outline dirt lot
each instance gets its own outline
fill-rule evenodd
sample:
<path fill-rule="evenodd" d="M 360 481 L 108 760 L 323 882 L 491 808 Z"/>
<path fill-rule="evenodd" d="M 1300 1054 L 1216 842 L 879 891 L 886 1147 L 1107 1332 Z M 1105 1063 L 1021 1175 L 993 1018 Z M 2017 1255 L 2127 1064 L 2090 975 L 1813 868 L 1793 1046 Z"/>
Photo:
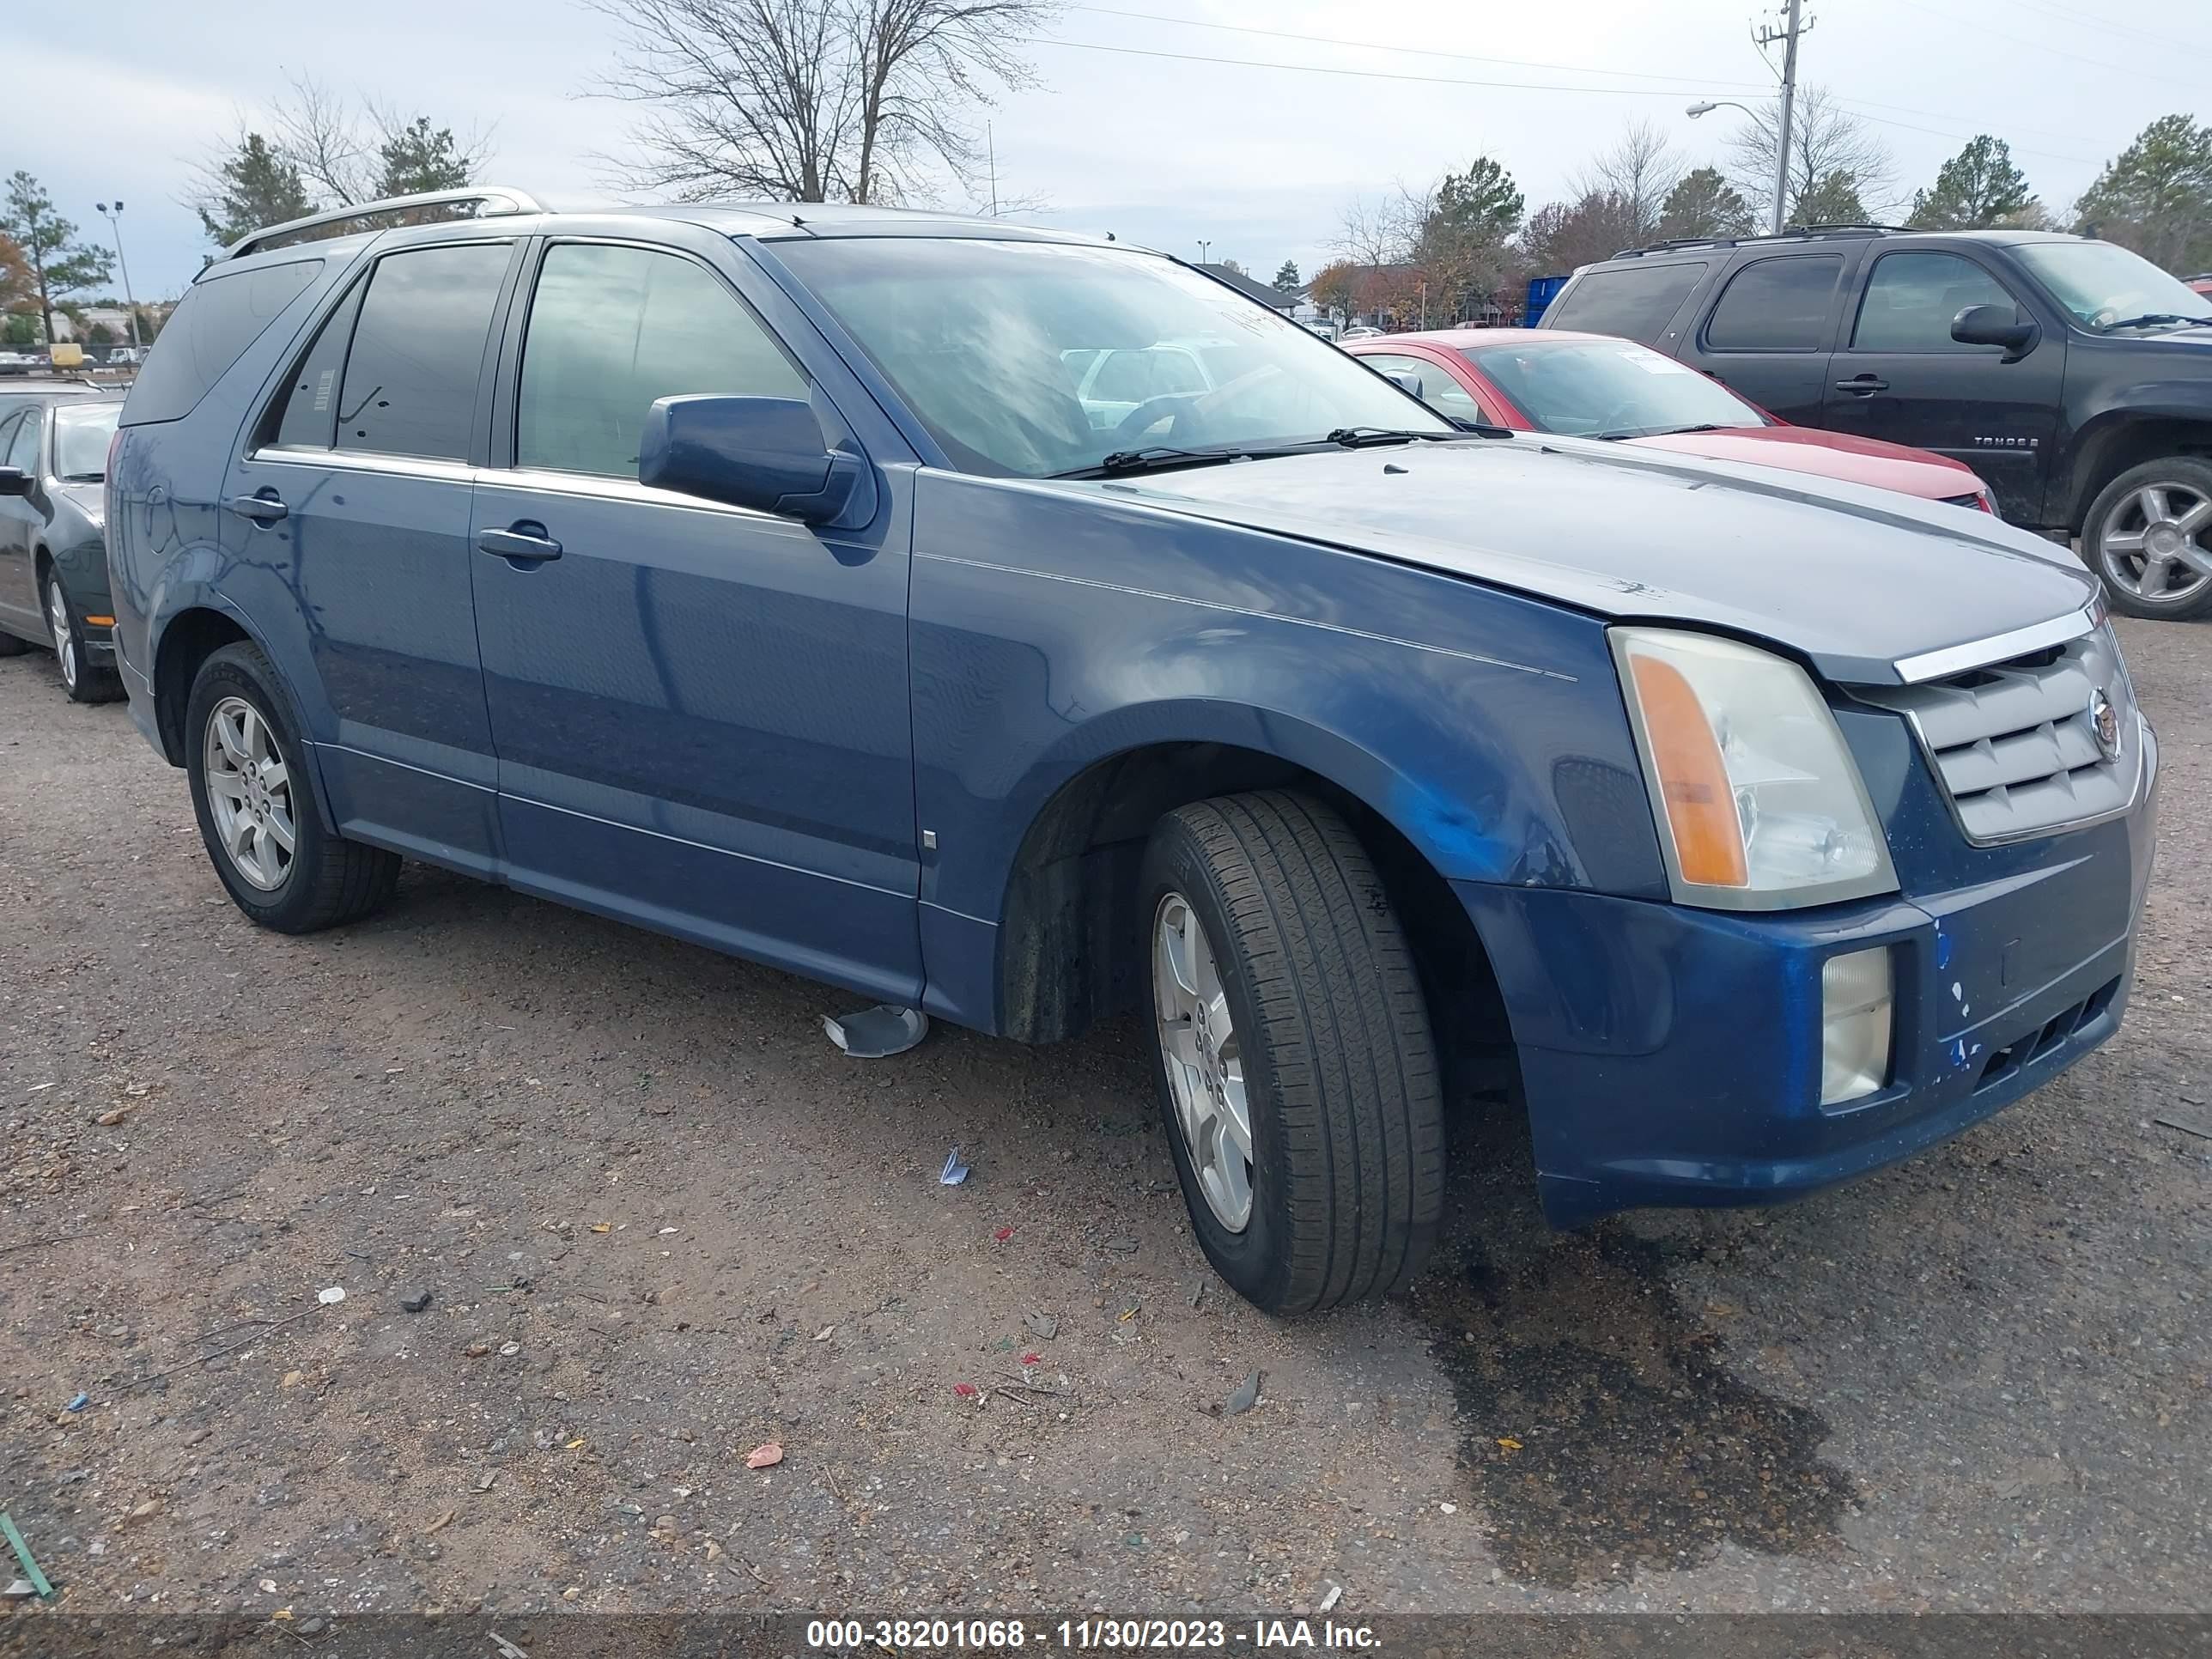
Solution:
<path fill-rule="evenodd" d="M 297 940 L 255 932 L 222 895 L 195 833 L 184 781 L 142 744 L 122 708 L 68 705 L 47 657 L 0 661 L 0 1495 L 70 1606 L 272 1610 L 770 1607 L 1282 1611 L 1342 1585 L 1346 1612 L 1496 1608 L 2212 1608 L 2212 1143 L 2154 1120 L 2212 1124 L 2205 909 L 2209 630 L 2133 625 L 2126 641 L 2167 759 L 2163 842 L 2131 1015 L 2115 1045 L 1960 1141 L 1850 1188 L 1778 1212 L 1626 1217 L 1581 1237 L 1548 1234 L 1534 1215 L 1525 1131 L 1476 1103 L 1460 1115 L 1453 1237 L 1409 1302 L 1285 1324 L 1259 1316 L 1212 1281 L 1188 1234 L 1132 1026 L 1042 1052 L 942 1029 L 915 1054 L 867 1066 L 843 1060 L 817 1024 L 846 1000 L 819 987 L 410 865 L 391 910 L 356 929 Z M 1256 1368 L 1261 1404 L 1237 1417 L 1219 1408 Z M 936 1179 L 955 1145 L 975 1170 L 963 1187 Z M 773 1440 L 784 1461 L 754 1473 L 745 1455 Z"/>

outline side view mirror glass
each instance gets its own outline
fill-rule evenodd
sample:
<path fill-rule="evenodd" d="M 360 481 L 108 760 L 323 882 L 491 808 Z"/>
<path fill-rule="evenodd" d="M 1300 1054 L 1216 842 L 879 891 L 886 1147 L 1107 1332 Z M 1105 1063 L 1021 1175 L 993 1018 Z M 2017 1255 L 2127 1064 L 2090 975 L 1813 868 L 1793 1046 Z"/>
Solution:
<path fill-rule="evenodd" d="M 862 507 L 873 516 L 872 477 L 860 456 L 830 448 L 811 406 L 805 399 L 701 394 L 664 398 L 651 405 L 642 434 L 638 479 L 647 485 L 781 515 L 813 526 L 848 518 Z"/>

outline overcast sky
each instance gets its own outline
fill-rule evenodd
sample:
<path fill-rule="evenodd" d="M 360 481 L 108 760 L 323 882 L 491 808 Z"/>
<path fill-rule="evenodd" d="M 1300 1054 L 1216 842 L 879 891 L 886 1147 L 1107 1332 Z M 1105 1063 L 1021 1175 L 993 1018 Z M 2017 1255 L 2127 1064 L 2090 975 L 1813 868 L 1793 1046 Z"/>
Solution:
<path fill-rule="evenodd" d="M 1774 79 L 1747 39 L 1746 0 L 1579 0 L 1576 5 L 1408 0 L 1372 9 L 1309 0 L 1126 0 L 1115 9 L 1071 6 L 1033 58 L 1042 84 L 1005 99 L 992 116 L 1002 191 L 1046 198 L 1045 220 L 1197 256 L 1199 238 L 1266 277 L 1287 257 L 1309 276 L 1322 261 L 1345 202 L 1492 155 L 1510 169 L 1534 210 L 1630 118 L 1650 117 L 1693 162 L 1720 159 L 1733 112 L 1685 118 L 1693 99 L 1768 96 Z M 491 177 L 552 200 L 607 199 L 589 157 L 623 147 L 626 110 L 581 94 L 613 47 L 614 25 L 571 0 L 383 0 L 330 7 L 235 0 L 107 0 L 94 28 L 15 27 L 9 28 L 0 120 L 0 174 L 26 167 L 85 230 L 105 232 L 94 203 L 121 196 L 130 270 L 139 297 L 175 295 L 198 268 L 208 244 L 182 198 L 198 161 L 301 71 L 430 115 L 438 124 L 496 129 Z M 1906 194 L 1978 131 L 2004 137 L 2044 201 L 2061 211 L 2146 121 L 2172 111 L 2212 119 L 2212 14 L 2149 0 L 1820 0 L 1801 52 L 1801 74 L 1881 121 Z M 1370 20 L 1388 24 L 1394 46 L 1357 44 Z"/>

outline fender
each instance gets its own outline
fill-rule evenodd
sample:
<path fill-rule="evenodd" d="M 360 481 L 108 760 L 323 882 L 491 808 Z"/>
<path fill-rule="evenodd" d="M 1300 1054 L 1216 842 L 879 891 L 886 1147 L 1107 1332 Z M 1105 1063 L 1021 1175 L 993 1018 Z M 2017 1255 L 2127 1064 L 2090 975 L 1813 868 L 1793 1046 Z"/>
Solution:
<path fill-rule="evenodd" d="M 2100 396 L 2091 411 L 2065 438 L 2051 476 L 2057 498 L 2051 503 L 2057 520 L 2069 528 L 2078 528 L 2107 471 L 2100 465 L 2113 443 L 2124 441 L 2127 429 L 2146 422 L 2179 422 L 2203 427 L 2212 441 L 2212 377 L 2199 379 L 2175 379 L 2111 386 Z"/>
<path fill-rule="evenodd" d="M 1136 506 L 1119 510 L 995 480 L 924 471 L 919 477 L 910 625 L 923 928 L 932 1006 L 966 1023 L 1000 1030 L 991 973 L 1026 838 L 1052 803 L 1114 758 L 1164 745 L 1218 745 L 1186 757 L 1201 774 L 1182 799 L 1249 787 L 1266 766 L 1313 774 L 1381 816 L 1445 879 L 1665 897 L 1664 870 L 1601 620 L 1460 578 L 1288 537 Z M 1111 838 L 1141 842 L 1146 823 L 1112 825 Z"/>

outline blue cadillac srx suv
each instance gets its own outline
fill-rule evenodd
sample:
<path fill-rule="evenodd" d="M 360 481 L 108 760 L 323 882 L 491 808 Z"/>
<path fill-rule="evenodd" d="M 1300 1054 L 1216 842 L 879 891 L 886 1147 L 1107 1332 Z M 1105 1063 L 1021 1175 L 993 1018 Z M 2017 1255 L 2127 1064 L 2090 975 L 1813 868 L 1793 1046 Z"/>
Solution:
<path fill-rule="evenodd" d="M 1168 257 L 1070 234 L 830 204 L 554 214 L 518 191 L 480 191 L 355 210 L 249 237 L 196 281 L 129 396 L 106 477 L 115 638 L 136 722 L 188 781 L 216 873 L 256 922 L 295 932 L 361 917 L 392 892 L 402 857 L 428 860 L 1020 1041 L 1052 1041 L 1133 1010 L 1152 1034 L 1168 1136 L 1200 1245 L 1237 1290 L 1284 1312 L 1393 1289 L 1417 1272 L 1442 1213 L 1447 1079 L 1464 1056 L 1510 1057 L 1550 1217 L 1566 1225 L 1631 1205 L 1764 1202 L 1862 1173 L 1959 1131 L 2051 1077 L 2118 1029 L 2152 850 L 2157 754 L 2089 575 L 2060 550 L 1984 515 L 1773 471 L 1448 424 L 1395 385 L 1275 313 Z"/>

